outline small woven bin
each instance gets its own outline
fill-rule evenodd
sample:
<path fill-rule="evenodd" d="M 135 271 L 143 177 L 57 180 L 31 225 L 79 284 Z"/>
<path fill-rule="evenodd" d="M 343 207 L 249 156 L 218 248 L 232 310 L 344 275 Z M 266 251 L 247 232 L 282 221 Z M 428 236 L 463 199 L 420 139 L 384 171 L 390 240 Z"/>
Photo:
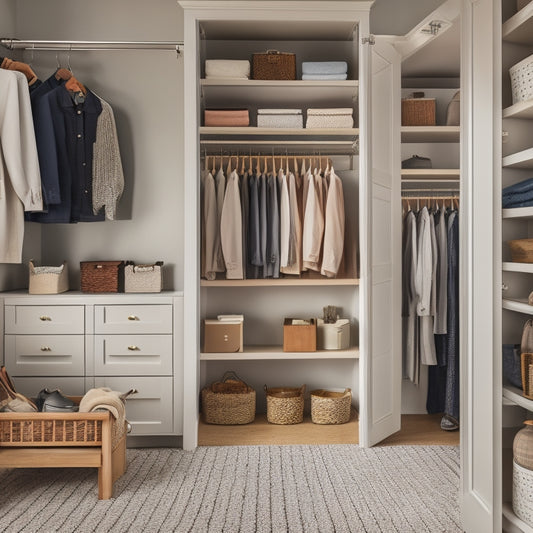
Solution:
<path fill-rule="evenodd" d="M 267 419 L 269 423 L 283 425 L 289 425 L 303 422 L 304 400 L 305 385 L 296 388 L 288 387 L 283 387 L 269 388 L 265 385 L 264 389 L 266 393 L 267 405 Z"/>
<path fill-rule="evenodd" d="M 521 353 L 521 374 L 522 380 L 523 396 L 530 399 L 533 399 L 533 353 Z"/>
<path fill-rule="evenodd" d="M 311 414 L 312 422 L 316 424 L 342 424 L 346 423 L 350 420 L 351 404 L 352 396 L 350 388 L 347 388 L 342 392 L 331 391 L 322 389 L 315 390 L 311 392 Z"/>
<path fill-rule="evenodd" d="M 210 424 L 227 425 L 238 425 L 247 424 L 253 422 L 255 418 L 256 396 L 255 390 L 249 386 L 233 372 L 231 371 L 225 373 L 221 380 L 203 388 L 201 392 L 202 411 L 205 422 Z"/>
<path fill-rule="evenodd" d="M 124 288 L 124 265 L 123 261 L 82 261 L 80 264 L 81 291 L 89 293 L 112 293 L 123 292 Z"/>
<path fill-rule="evenodd" d="M 510 249 L 511 256 L 512 262 L 529 263 L 533 263 L 533 239 L 520 239 L 508 241 L 508 245 Z"/>

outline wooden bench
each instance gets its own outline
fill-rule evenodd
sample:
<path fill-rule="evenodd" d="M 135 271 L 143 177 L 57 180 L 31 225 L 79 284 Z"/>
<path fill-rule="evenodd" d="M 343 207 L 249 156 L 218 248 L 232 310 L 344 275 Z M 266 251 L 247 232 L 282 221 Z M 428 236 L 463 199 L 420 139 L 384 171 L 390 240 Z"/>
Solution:
<path fill-rule="evenodd" d="M 114 419 L 108 410 L 88 413 L 0 413 L 0 467 L 8 468 L 91 467 L 98 467 L 98 499 L 108 499 L 112 497 L 113 484 L 126 470 L 126 431 L 117 443 L 113 443 L 113 427 Z"/>

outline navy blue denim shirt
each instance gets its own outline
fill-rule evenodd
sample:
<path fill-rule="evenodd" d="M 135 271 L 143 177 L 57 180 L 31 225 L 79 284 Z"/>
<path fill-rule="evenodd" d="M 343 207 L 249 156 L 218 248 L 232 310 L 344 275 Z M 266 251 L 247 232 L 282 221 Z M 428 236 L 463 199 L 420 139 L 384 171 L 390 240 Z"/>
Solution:
<path fill-rule="evenodd" d="M 99 221 L 104 220 L 104 213 L 94 215 L 92 208 L 92 169 L 93 145 L 96 139 L 97 119 L 102 110 L 99 99 L 88 90 L 83 103 L 76 103 L 70 93 L 63 85 L 43 95 L 38 104 L 39 124 L 38 129 L 37 146 L 40 156 L 42 180 L 46 183 L 59 185 L 60 203 L 48 205 L 48 212 L 30 214 L 30 220 L 43 223 L 62 223 Z"/>

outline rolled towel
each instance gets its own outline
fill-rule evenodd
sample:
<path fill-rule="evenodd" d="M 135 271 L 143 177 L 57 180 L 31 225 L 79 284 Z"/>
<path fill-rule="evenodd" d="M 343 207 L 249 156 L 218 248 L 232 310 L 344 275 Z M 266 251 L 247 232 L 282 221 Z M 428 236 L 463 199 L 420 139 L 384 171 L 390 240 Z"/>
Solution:
<path fill-rule="evenodd" d="M 503 201 L 502 208 L 515 208 L 528 207 L 532 207 L 533 205 L 533 199 L 529 199 L 531 200 L 527 200 L 519 202 L 507 202 Z"/>
<path fill-rule="evenodd" d="M 246 109 L 236 109 L 232 110 L 228 109 L 206 109 L 204 112 L 205 126 L 216 127 L 249 127 L 249 111 Z"/>
<path fill-rule="evenodd" d="M 303 74 L 302 76 L 302 80 L 346 80 L 347 78 L 347 74 L 345 73 L 343 74 Z"/>
<path fill-rule="evenodd" d="M 213 78 L 227 78 L 248 79 L 250 76 L 250 61 L 246 60 L 224 60 L 213 59 L 205 61 L 205 71 L 206 77 Z"/>
<path fill-rule="evenodd" d="M 347 62 L 343 61 L 327 61 L 323 62 L 302 62 L 302 74 L 342 74 L 347 73 L 348 67 Z"/>
<path fill-rule="evenodd" d="M 531 191 L 533 193 L 533 178 L 527 179 L 502 189 L 502 196 L 504 197 L 522 193 Z"/>

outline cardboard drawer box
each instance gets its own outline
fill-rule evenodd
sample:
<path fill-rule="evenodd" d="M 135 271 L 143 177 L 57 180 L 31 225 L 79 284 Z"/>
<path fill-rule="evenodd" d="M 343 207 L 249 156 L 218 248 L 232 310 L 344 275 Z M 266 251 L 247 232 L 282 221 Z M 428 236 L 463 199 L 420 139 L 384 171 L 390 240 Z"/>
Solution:
<path fill-rule="evenodd" d="M 243 352 L 243 322 L 235 323 L 222 321 L 215 319 L 206 319 L 204 322 L 204 352 L 209 353 L 226 353 Z"/>
<path fill-rule="evenodd" d="M 285 318 L 283 328 L 284 332 L 283 339 L 283 352 L 312 352 L 316 351 L 316 340 L 317 336 L 316 327 L 316 320 L 313 318 L 306 320 L 290 318 Z"/>

